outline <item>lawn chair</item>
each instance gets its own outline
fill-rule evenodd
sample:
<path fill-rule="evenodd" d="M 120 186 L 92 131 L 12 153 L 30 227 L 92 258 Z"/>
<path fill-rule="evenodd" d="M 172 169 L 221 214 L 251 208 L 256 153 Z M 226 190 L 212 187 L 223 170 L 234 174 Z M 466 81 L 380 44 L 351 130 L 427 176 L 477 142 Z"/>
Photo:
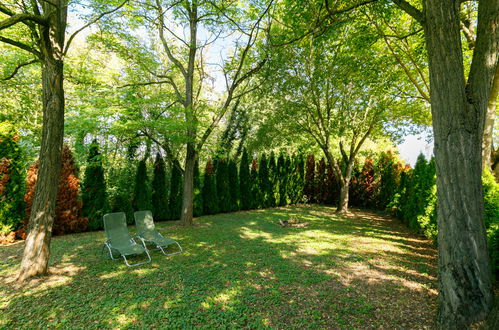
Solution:
<path fill-rule="evenodd" d="M 177 254 L 184 252 L 179 244 L 179 243 L 174 240 L 170 238 L 165 237 L 155 229 L 153 218 L 151 211 L 136 211 L 134 215 L 138 236 L 141 240 L 145 247 L 147 243 L 152 243 L 156 245 L 156 248 L 160 250 L 164 255 L 169 256 Z M 172 253 L 166 253 L 164 249 L 173 244 L 176 244 L 180 250 Z"/>
<path fill-rule="evenodd" d="M 114 257 L 113 250 L 117 250 L 129 268 L 151 262 L 151 258 L 145 246 L 137 244 L 132 237 L 130 237 L 126 223 L 126 218 L 125 213 L 121 212 L 106 214 L 103 217 L 105 233 L 106 233 L 107 240 L 103 245 L 108 248 L 111 259 L 118 261 L 119 257 Z M 148 261 L 138 263 L 130 265 L 127 260 L 127 256 L 141 254 L 146 253 Z"/>

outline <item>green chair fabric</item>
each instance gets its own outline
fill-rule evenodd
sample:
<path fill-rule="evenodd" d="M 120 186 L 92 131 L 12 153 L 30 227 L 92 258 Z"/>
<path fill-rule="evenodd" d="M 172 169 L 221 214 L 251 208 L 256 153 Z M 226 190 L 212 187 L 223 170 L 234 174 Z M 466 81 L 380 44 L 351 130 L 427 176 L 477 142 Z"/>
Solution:
<path fill-rule="evenodd" d="M 158 232 L 155 227 L 151 211 L 138 211 L 134 213 L 136 228 L 139 237 L 142 241 L 145 247 L 148 243 L 152 243 L 165 255 L 173 255 L 181 253 L 183 251 L 179 243 L 174 240 L 170 238 L 165 237 Z M 172 253 L 166 253 L 163 249 L 173 244 L 177 244 L 179 251 Z"/>
<path fill-rule="evenodd" d="M 120 258 L 114 258 L 113 252 L 115 249 L 125 261 L 125 262 L 129 267 L 141 265 L 151 261 L 150 255 L 145 247 L 136 243 L 129 233 L 126 223 L 126 218 L 125 213 L 121 212 L 106 214 L 103 217 L 104 227 L 107 239 L 107 240 L 103 245 L 108 248 L 110 256 L 114 261 Z M 146 253 L 148 261 L 138 263 L 130 265 L 126 257 L 132 255 L 136 255 Z"/>

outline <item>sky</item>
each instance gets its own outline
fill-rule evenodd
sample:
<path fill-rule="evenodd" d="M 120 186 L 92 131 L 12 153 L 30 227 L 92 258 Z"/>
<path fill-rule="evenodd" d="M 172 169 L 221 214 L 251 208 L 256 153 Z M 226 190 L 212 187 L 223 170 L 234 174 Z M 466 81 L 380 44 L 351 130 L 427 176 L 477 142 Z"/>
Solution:
<path fill-rule="evenodd" d="M 423 133 L 416 135 L 410 135 L 406 137 L 402 143 L 397 145 L 399 151 L 399 155 L 402 160 L 414 167 L 416 160 L 420 153 L 423 153 L 427 160 L 429 160 L 433 154 L 433 140 L 431 136 L 431 132 L 427 133 Z"/>

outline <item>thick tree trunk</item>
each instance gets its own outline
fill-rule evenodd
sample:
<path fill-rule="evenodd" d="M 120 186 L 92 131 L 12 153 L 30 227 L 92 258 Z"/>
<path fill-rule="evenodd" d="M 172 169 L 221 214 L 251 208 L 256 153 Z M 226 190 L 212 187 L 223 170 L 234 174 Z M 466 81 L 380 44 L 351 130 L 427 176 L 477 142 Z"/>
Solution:
<path fill-rule="evenodd" d="M 349 186 L 350 180 L 343 180 L 343 182 L 340 189 L 340 194 L 339 203 L 337 209 L 337 213 L 343 214 L 348 212 L 349 194 Z"/>
<path fill-rule="evenodd" d="M 459 1 L 451 0 L 426 0 L 425 4 L 426 14 L 425 23 L 431 87 L 431 98 L 437 174 L 438 208 L 439 290 L 440 300 L 438 318 L 441 328 L 465 328 L 474 322 L 483 320 L 491 309 L 493 302 L 488 254 L 483 217 L 483 202 L 481 178 L 481 150 L 484 118 L 487 106 L 487 100 L 481 91 L 473 90 L 476 86 L 466 86 L 465 82 L 459 26 Z M 481 63 L 485 66 L 495 64 L 495 59 L 487 58 L 488 63 Z M 476 74 L 485 74 L 479 70 Z"/>
<path fill-rule="evenodd" d="M 493 146 L 494 124 L 495 119 L 496 115 L 497 104 L 497 100 L 499 93 L 499 64 L 496 69 L 494 80 L 491 92 L 488 103 L 487 112 L 485 119 L 483 142 L 482 169 L 488 168 L 491 169 L 493 164 L 492 161 L 492 156 L 494 151 Z"/>
<path fill-rule="evenodd" d="M 184 179 L 183 194 L 183 200 L 181 212 L 181 216 L 180 220 L 183 225 L 188 226 L 192 225 L 193 221 L 193 186 L 194 170 L 196 158 L 196 154 L 195 149 L 192 143 L 188 143 L 187 147 L 187 151 L 185 163 Z"/>
<path fill-rule="evenodd" d="M 64 125 L 63 61 L 48 59 L 42 64 L 43 104 L 43 118 L 42 141 L 39 159 L 39 171 L 29 224 L 29 231 L 27 237 L 18 280 L 22 281 L 28 278 L 46 273 L 49 257 L 52 226 L 54 220 L 56 199 L 60 172 Z"/>

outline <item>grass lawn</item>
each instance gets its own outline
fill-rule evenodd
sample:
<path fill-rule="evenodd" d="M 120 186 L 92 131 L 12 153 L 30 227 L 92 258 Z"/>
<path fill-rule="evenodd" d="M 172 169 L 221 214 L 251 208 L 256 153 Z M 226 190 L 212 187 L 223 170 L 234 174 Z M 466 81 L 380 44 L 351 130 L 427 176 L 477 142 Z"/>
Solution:
<path fill-rule="evenodd" d="M 33 280 L 21 286 L 13 282 L 22 254 L 23 242 L 0 247 L 0 328 L 66 327 L 75 328 L 190 328 L 194 327 L 303 328 L 379 328 L 433 328 L 436 309 L 436 251 L 430 242 L 413 234 L 398 221 L 362 210 L 354 210 L 350 217 L 337 217 L 333 208 L 321 206 L 295 206 L 291 207 L 200 217 L 193 228 L 183 228 L 176 222 L 157 223 L 157 227 L 164 235 L 177 239 L 185 250 L 183 254 L 167 257 L 156 251 L 151 252 L 153 262 L 136 268 L 127 268 L 122 261 L 113 261 L 101 253 L 104 232 L 95 232 L 53 237 L 49 276 Z M 309 222 L 306 228 L 280 227 L 277 222 L 292 217 Z"/>

